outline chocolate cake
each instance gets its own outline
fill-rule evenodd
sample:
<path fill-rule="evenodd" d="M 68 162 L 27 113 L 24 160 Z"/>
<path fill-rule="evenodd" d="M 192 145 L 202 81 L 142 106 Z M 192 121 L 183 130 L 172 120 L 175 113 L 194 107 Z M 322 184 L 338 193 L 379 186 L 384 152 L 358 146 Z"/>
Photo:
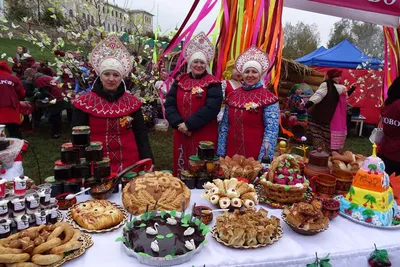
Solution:
<path fill-rule="evenodd" d="M 3 140 L 1 141 L 0 142 L 0 151 L 4 150 L 10 146 L 10 141 L 8 140 Z"/>
<path fill-rule="evenodd" d="M 136 220 L 127 223 L 124 229 L 124 236 L 123 240 L 125 245 L 140 255 L 144 255 L 159 258 L 164 257 L 167 259 L 176 256 L 182 255 L 195 250 L 205 241 L 205 235 L 209 232 L 208 227 L 203 224 L 199 219 L 193 217 L 191 222 L 189 222 L 191 217 L 190 214 L 185 215 L 182 220 L 176 216 L 172 216 L 168 213 L 164 212 L 159 213 L 153 212 L 148 212 L 148 219 L 143 215 L 141 216 L 142 220 Z M 170 214 L 175 215 L 174 210 Z"/>

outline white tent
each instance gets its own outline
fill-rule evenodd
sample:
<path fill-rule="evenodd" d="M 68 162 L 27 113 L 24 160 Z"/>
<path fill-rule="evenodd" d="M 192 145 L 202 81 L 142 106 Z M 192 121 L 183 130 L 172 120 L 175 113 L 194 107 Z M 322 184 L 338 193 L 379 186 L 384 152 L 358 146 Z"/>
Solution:
<path fill-rule="evenodd" d="M 327 0 L 316 2 L 308 0 L 284 0 L 284 6 L 286 7 L 328 15 L 345 18 L 361 21 L 397 28 L 400 24 L 400 12 L 398 16 L 380 13 L 366 11 L 340 6 L 322 3 L 318 2 L 329 2 L 334 3 L 338 0 L 328 1 Z M 392 4 L 388 5 L 388 9 L 392 9 L 400 10 L 400 0 L 342 0 L 344 3 L 345 1 L 352 6 L 357 6 L 356 2 L 365 2 L 365 4 L 371 4 L 373 3 L 383 5 L 385 1 Z M 354 1 L 354 4 L 349 3 Z"/>

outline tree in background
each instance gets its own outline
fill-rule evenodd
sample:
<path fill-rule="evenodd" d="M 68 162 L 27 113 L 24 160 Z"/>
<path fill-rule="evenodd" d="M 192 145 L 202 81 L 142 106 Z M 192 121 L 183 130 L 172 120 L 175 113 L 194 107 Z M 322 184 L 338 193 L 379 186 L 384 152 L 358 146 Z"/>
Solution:
<path fill-rule="evenodd" d="M 25 0 L 5 0 L 4 3 L 8 8 L 8 12 L 6 13 L 5 14 L 6 18 L 11 21 L 22 21 L 23 18 L 31 16 L 32 14 Z"/>
<path fill-rule="evenodd" d="M 290 59 L 296 59 L 305 55 L 315 50 L 318 46 L 320 42 L 320 36 L 317 25 L 313 24 L 309 25 L 302 22 L 298 22 L 295 26 L 290 23 L 286 23 L 284 27 L 284 40 L 283 57 Z"/>
<path fill-rule="evenodd" d="M 381 27 L 377 25 L 369 23 L 362 22 L 346 19 L 342 19 L 335 23 L 331 31 L 329 40 L 327 45 L 329 49 L 346 39 L 347 39 L 354 44 L 363 51 L 369 55 L 374 57 L 381 58 L 383 57 L 384 45 L 384 40 L 383 31 Z"/>
<path fill-rule="evenodd" d="M 344 40 L 346 39 L 353 43 L 354 43 L 354 41 L 351 30 L 352 26 L 352 21 L 348 19 L 342 19 L 339 21 L 334 23 L 333 27 L 331 30 L 328 43 L 327 45 L 329 49 L 330 48 L 338 44 Z"/>

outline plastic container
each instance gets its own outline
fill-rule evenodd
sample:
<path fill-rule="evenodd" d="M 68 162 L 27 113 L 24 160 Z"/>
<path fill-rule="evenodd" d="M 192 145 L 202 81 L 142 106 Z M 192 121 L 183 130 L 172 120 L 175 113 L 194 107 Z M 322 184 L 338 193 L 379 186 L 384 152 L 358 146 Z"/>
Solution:
<path fill-rule="evenodd" d="M 188 172 L 188 171 L 184 171 L 180 174 L 180 178 L 183 183 L 190 189 L 194 189 L 195 187 L 196 181 L 195 176 Z"/>
<path fill-rule="evenodd" d="M 214 143 L 209 141 L 201 141 L 197 149 L 197 153 L 198 157 L 202 160 L 207 160 L 211 161 L 214 159 L 215 155 L 215 150 Z"/>
<path fill-rule="evenodd" d="M 45 209 L 40 209 L 36 211 L 35 216 L 35 221 L 37 226 L 45 224 L 47 224 L 47 214 Z"/>
<path fill-rule="evenodd" d="M 74 147 L 72 143 L 66 143 L 62 145 L 61 152 L 61 161 L 62 163 L 67 165 L 79 163 L 80 161 L 79 152 L 79 148 L 75 147 Z"/>
<path fill-rule="evenodd" d="M 29 223 L 29 215 L 28 217 L 25 213 L 24 215 L 17 216 L 15 219 L 16 224 L 18 232 L 19 231 L 24 230 L 28 228 L 30 224 Z"/>
<path fill-rule="evenodd" d="M 14 195 L 24 195 L 26 192 L 27 186 L 27 182 L 28 178 L 29 177 L 25 176 L 14 177 Z"/>
<path fill-rule="evenodd" d="M 101 179 L 109 177 L 111 175 L 111 171 L 110 162 L 109 158 L 103 158 L 103 160 L 98 162 L 95 164 L 93 177 L 96 179 Z"/>
<path fill-rule="evenodd" d="M 58 213 L 58 200 L 56 198 L 52 198 L 50 201 L 50 205 L 49 214 L 47 216 L 47 222 L 53 224 L 57 223 Z"/>
<path fill-rule="evenodd" d="M 0 217 L 1 219 L 8 218 L 9 216 L 9 208 L 10 198 L 8 197 L 9 198 L 4 198 L 0 200 Z"/>
<path fill-rule="evenodd" d="M 13 217 L 18 216 L 25 214 L 26 205 L 25 201 L 25 197 L 23 196 L 16 196 L 11 199 L 11 205 L 10 205 L 13 213 Z"/>
<path fill-rule="evenodd" d="M 9 236 L 10 236 L 11 232 L 11 225 L 12 221 L 10 219 L 6 219 L 4 218 L 0 220 L 0 239 L 5 238 Z"/>
<path fill-rule="evenodd" d="M 54 173 L 54 177 L 56 181 L 67 180 L 72 178 L 72 165 L 67 165 L 62 163 L 61 160 L 59 160 L 55 162 Z"/>
<path fill-rule="evenodd" d="M 63 186 L 62 182 L 54 180 L 54 176 L 51 176 L 45 179 L 45 183 L 50 184 L 51 186 L 51 197 L 54 197 L 63 192 Z"/>
<path fill-rule="evenodd" d="M 0 199 L 5 197 L 6 195 L 7 184 L 7 180 L 2 178 L 0 178 Z"/>
<path fill-rule="evenodd" d="M 90 171 L 90 165 L 84 160 L 83 159 L 80 163 L 72 166 L 72 177 L 75 178 L 89 178 L 91 174 Z"/>
<path fill-rule="evenodd" d="M 30 215 L 35 214 L 36 211 L 38 210 L 40 202 L 40 198 L 38 193 L 34 190 L 28 190 L 26 196 L 25 201 L 26 199 L 26 213 Z"/>
<path fill-rule="evenodd" d="M 77 126 L 72 128 L 72 144 L 75 146 L 89 146 L 90 142 L 90 127 L 88 126 Z"/>
<path fill-rule="evenodd" d="M 197 156 L 191 156 L 189 157 L 188 166 L 188 171 L 192 174 L 196 174 L 202 172 L 204 168 L 204 161 L 203 161 Z"/>
<path fill-rule="evenodd" d="M 82 179 L 71 179 L 64 182 L 64 192 L 74 193 L 72 194 L 74 194 L 79 192 L 82 185 Z"/>
<path fill-rule="evenodd" d="M 91 142 L 89 146 L 85 148 L 85 157 L 87 162 L 95 162 L 102 161 L 103 157 L 103 149 L 102 142 Z"/>
<path fill-rule="evenodd" d="M 41 207 L 45 207 L 49 205 L 50 204 L 51 192 L 51 185 L 46 183 L 38 186 L 38 190 L 37 191 L 40 199 L 40 203 Z"/>

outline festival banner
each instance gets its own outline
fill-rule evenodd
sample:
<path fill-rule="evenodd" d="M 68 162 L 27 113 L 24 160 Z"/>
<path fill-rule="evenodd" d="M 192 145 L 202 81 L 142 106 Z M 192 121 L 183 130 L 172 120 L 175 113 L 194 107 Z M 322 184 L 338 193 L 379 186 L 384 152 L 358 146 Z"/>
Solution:
<path fill-rule="evenodd" d="M 309 1 L 344 7 L 371 12 L 397 16 L 400 16 L 400 0 L 309 0 Z"/>

